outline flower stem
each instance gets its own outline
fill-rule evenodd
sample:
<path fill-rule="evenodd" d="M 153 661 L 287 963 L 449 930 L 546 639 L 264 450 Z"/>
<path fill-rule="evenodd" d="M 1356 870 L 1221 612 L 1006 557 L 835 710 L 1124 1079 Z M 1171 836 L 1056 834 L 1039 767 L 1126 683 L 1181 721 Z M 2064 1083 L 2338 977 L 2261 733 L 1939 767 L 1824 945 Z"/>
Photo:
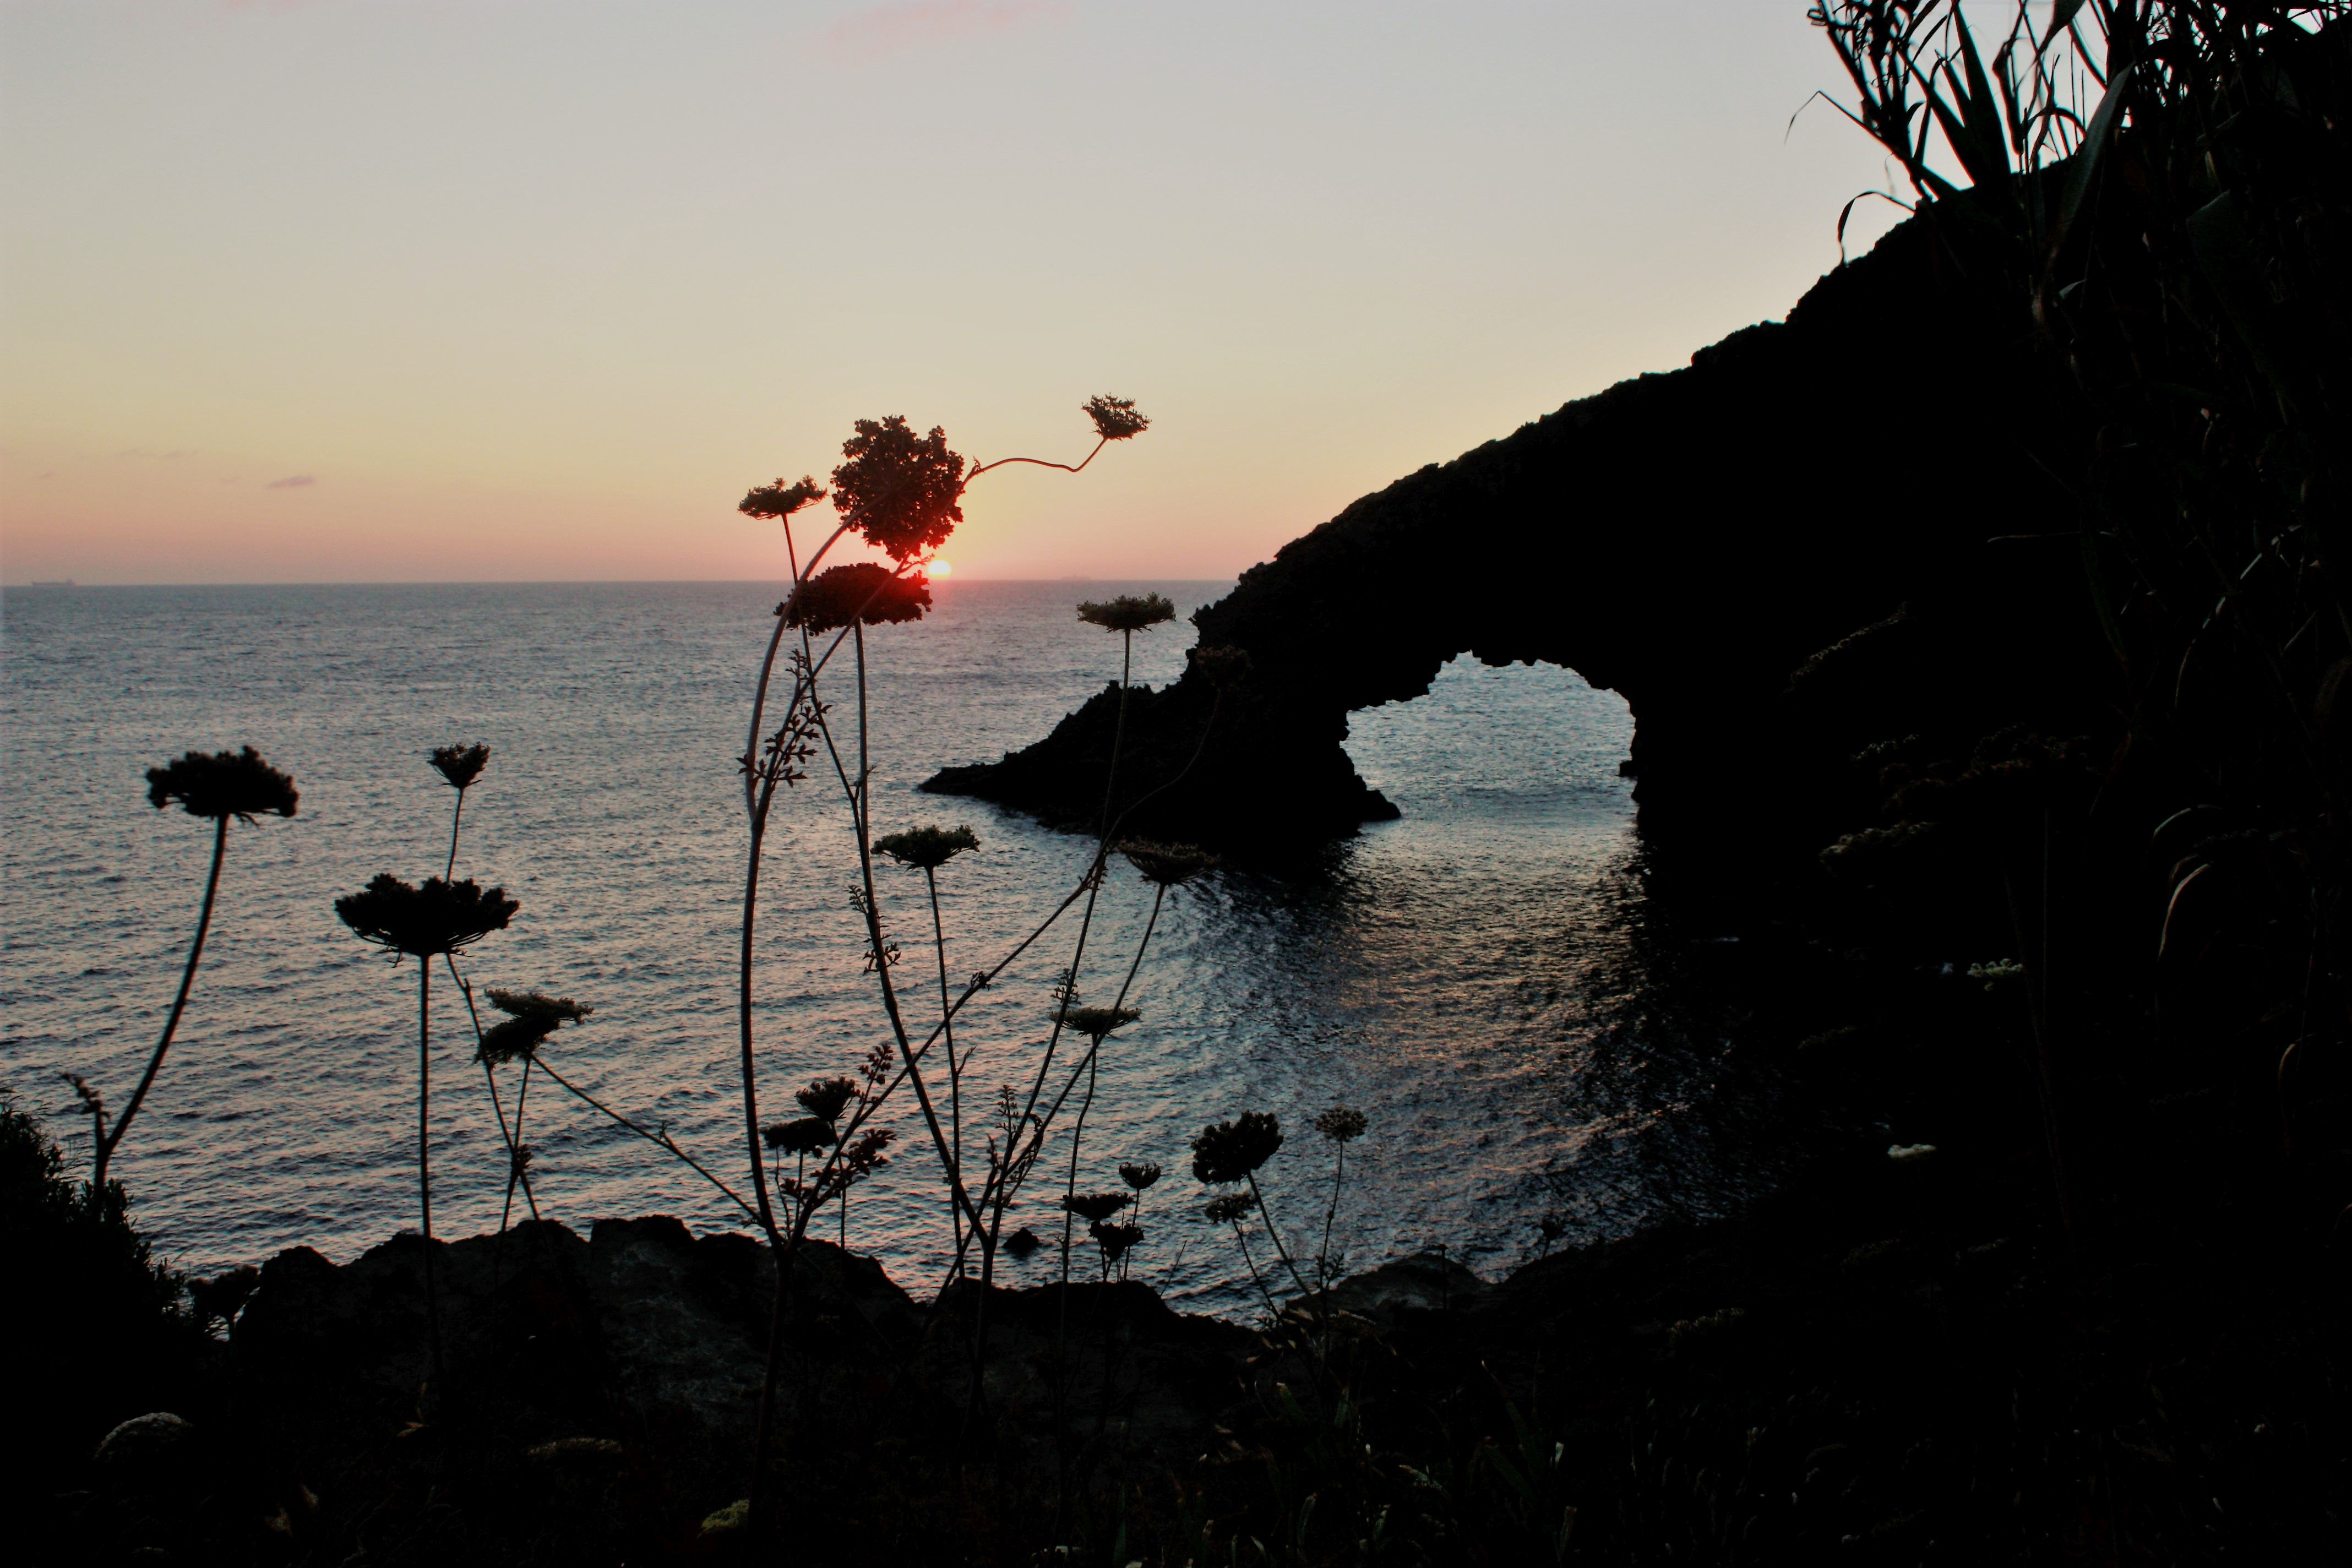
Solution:
<path fill-rule="evenodd" d="M 435 1264 L 429 1184 L 429 1003 L 430 961 L 419 958 L 419 1105 L 417 1140 L 417 1161 L 424 1279 L 427 1307 L 428 1333 L 434 1376 L 437 1383 L 445 1376 Z"/>
<path fill-rule="evenodd" d="M 215 837 L 197 929 L 170 1015 L 135 1091 L 112 1128 L 95 1138 L 94 1166 L 90 1200 L 94 1212 L 101 1204 L 110 1161 L 160 1071 L 187 1003 L 208 931 L 223 864 L 229 818 L 225 815 L 216 818 Z"/>

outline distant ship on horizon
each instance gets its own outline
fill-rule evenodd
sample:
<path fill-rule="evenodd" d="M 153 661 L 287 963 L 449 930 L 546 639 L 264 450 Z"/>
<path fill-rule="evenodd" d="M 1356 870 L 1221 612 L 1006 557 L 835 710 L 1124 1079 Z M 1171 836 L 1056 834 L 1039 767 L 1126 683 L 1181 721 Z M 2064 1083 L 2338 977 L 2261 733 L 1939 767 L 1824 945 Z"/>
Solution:
<path fill-rule="evenodd" d="M 74 580 L 68 578 L 59 580 L 32 580 L 29 585 L 35 587 L 58 588 L 60 587 L 68 588 L 76 586 Z"/>

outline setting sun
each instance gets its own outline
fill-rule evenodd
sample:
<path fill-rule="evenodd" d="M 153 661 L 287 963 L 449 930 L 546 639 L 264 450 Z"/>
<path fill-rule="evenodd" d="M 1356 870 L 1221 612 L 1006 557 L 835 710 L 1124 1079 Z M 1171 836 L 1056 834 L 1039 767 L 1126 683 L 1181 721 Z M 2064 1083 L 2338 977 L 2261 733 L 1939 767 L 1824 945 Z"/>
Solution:
<path fill-rule="evenodd" d="M 923 569 L 927 576 L 935 579 L 951 577 L 953 569 L 950 563 L 944 561 L 933 561 Z"/>

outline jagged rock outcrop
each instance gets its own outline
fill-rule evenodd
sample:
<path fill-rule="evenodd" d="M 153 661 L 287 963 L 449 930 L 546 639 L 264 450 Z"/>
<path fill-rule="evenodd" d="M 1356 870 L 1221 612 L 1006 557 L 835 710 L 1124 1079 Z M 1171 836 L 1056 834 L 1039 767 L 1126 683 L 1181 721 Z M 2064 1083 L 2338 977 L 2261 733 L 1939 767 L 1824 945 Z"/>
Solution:
<path fill-rule="evenodd" d="M 1823 763 L 1874 739 L 1930 727 L 1968 733 L 2073 700 L 2049 681 L 2055 639 L 2094 635 L 2085 596 L 2051 545 L 1992 542 L 2053 527 L 2062 500 L 2013 437 L 2037 417 L 2016 326 L 1970 314 L 1940 274 L 1954 264 L 1948 242 L 1915 218 L 1808 291 L 1784 322 L 1751 326 L 1696 354 L 1689 368 L 1625 382 L 1366 498 L 1244 574 L 1233 594 L 1195 614 L 1202 644 L 1245 649 L 1253 673 L 1223 699 L 1197 670 L 1165 689 L 1131 692 L 1119 791 L 1123 807 L 1181 775 L 1135 810 L 1129 829 L 1261 854 L 1297 850 L 1395 813 L 1358 778 L 1341 745 L 1351 710 L 1419 696 L 1453 656 L 1559 663 L 1625 697 L 1637 722 L 1632 760 L 1647 828 L 1802 816 Z M 1066 826 L 1095 825 L 1118 703 L 1115 689 L 1097 695 L 1044 740 L 993 763 L 944 767 L 925 788 L 986 799 Z"/>

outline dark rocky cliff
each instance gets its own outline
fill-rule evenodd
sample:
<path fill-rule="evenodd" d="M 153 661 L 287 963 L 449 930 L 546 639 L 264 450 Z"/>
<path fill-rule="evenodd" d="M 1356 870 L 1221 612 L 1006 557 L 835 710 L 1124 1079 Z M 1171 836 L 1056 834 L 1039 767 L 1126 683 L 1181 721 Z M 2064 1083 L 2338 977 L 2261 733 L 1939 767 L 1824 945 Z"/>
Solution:
<path fill-rule="evenodd" d="M 1183 782 L 1142 804 L 1128 829 L 1259 855 L 1295 852 L 1396 812 L 1357 777 L 1341 744 L 1351 710 L 1418 696 L 1453 656 L 1559 663 L 1625 697 L 1637 722 L 1632 762 L 1646 831 L 1751 826 L 1767 813 L 1809 850 L 1821 793 L 1854 748 L 1890 735 L 1941 729 L 1963 738 L 2074 700 L 2050 684 L 2055 639 L 2094 635 L 2087 605 L 2049 542 L 1995 542 L 2053 527 L 2060 500 L 2013 437 L 2035 417 L 2014 328 L 1969 315 L 1948 281 L 1952 252 L 1915 218 L 1811 289 L 1781 323 L 1761 323 L 1697 353 L 1688 368 L 1622 383 L 1365 498 L 1245 574 L 1232 595 L 1195 614 L 1202 644 L 1246 649 L 1253 673 L 1222 700 L 1197 670 L 1167 689 L 1131 694 L 1122 805 L 1183 773 L 1217 706 L 1214 729 Z M 1066 826 L 1096 823 L 1118 701 L 1102 692 L 1041 742 L 992 763 L 944 768 L 925 788 L 989 800 Z"/>

